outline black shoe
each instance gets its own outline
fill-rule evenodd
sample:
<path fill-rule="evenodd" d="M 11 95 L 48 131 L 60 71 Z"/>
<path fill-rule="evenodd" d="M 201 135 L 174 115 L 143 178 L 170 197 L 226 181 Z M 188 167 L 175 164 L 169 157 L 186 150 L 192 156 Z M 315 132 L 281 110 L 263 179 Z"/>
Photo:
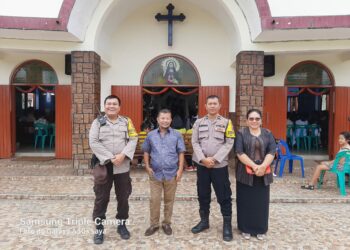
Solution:
<path fill-rule="evenodd" d="M 102 225 L 102 227 L 98 226 L 100 227 L 96 227 L 96 229 L 93 240 L 94 242 L 94 244 L 102 244 L 104 240 L 104 229 Z"/>
<path fill-rule="evenodd" d="M 231 223 L 232 217 L 230 216 L 223 216 L 223 240 L 226 241 L 232 241 L 233 237 L 232 232 L 232 227 Z"/>
<path fill-rule="evenodd" d="M 125 223 L 124 222 L 120 225 L 118 225 L 117 230 L 117 231 L 120 235 L 122 239 L 127 240 L 130 238 L 130 234 L 127 228 L 126 227 Z"/>
<path fill-rule="evenodd" d="M 171 235 L 172 233 L 172 229 L 170 225 L 168 224 L 163 224 L 162 227 L 163 230 L 166 235 Z"/>
<path fill-rule="evenodd" d="M 144 235 L 146 236 L 150 236 L 154 234 L 155 232 L 159 230 L 159 226 L 151 226 L 146 230 Z"/>
<path fill-rule="evenodd" d="M 196 234 L 201 232 L 207 229 L 209 229 L 209 212 L 199 210 L 201 219 L 199 223 L 191 229 L 192 233 Z"/>

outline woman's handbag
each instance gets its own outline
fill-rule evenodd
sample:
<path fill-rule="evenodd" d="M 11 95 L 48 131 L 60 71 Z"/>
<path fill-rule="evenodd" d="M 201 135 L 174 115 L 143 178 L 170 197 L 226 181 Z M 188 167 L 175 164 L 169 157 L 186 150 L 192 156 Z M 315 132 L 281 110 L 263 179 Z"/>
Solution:
<path fill-rule="evenodd" d="M 251 175 L 255 175 L 254 171 L 253 170 L 250 166 L 247 165 L 245 166 L 247 174 Z M 265 174 L 269 174 L 271 173 L 271 169 L 270 165 L 266 167 Z"/>

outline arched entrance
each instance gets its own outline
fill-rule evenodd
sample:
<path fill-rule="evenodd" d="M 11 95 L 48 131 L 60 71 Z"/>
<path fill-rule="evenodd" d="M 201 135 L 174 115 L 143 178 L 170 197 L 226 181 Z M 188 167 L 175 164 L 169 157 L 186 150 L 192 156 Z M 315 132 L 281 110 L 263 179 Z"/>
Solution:
<path fill-rule="evenodd" d="M 176 102 L 183 106 L 182 112 L 184 113 L 185 121 L 185 128 L 188 119 L 195 115 L 202 116 L 206 114 L 205 105 L 207 95 L 216 95 L 220 97 L 221 101 L 221 115 L 229 117 L 229 101 L 230 89 L 228 85 L 223 85 L 201 86 L 200 78 L 196 67 L 185 57 L 175 54 L 165 54 L 152 59 L 144 68 L 139 85 L 127 85 L 117 84 L 111 86 L 111 93 L 116 95 L 120 98 L 122 103 L 121 114 L 131 118 L 137 131 L 140 131 L 142 124 L 149 114 L 153 117 L 158 113 L 151 108 L 156 98 L 163 99 L 163 103 L 168 100 L 169 105 L 175 103 L 169 100 L 175 95 L 179 98 Z M 179 62 L 180 68 L 171 73 L 165 69 L 167 65 L 172 68 L 173 57 Z M 165 106 L 161 105 L 157 106 L 158 108 L 165 107 L 172 108 L 166 104 Z M 186 99 L 188 103 L 186 106 Z"/>
<path fill-rule="evenodd" d="M 55 90 L 58 83 L 57 75 L 54 69 L 48 64 L 39 60 L 31 60 L 23 63 L 16 68 L 13 73 L 11 79 L 13 101 L 12 106 L 14 111 L 12 114 L 12 124 L 14 129 L 12 131 L 13 152 L 18 156 L 55 156 L 55 136 L 56 132 L 55 123 L 55 105 L 56 101 Z"/>
<path fill-rule="evenodd" d="M 288 72 L 285 78 L 285 85 L 287 88 L 287 139 L 292 149 L 304 154 L 321 155 L 330 155 L 333 149 L 333 104 L 334 79 L 330 70 L 324 65 L 315 61 L 303 61 L 293 66 Z"/>

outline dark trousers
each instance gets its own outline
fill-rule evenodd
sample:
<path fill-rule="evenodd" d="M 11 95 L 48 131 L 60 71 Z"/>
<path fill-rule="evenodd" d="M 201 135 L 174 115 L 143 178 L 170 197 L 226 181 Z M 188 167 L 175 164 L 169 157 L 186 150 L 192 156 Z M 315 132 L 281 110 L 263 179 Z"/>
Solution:
<path fill-rule="evenodd" d="M 232 194 L 229 177 L 228 171 L 228 167 L 226 166 L 222 168 L 213 168 L 209 169 L 200 165 L 196 164 L 197 168 L 197 190 L 199 203 L 201 211 L 209 212 L 210 208 L 211 196 L 211 185 L 212 183 L 217 199 L 218 203 L 220 204 L 221 212 L 223 216 L 232 216 L 232 200 L 231 196 Z"/>
<path fill-rule="evenodd" d="M 108 169 L 108 180 L 106 184 L 100 185 L 94 185 L 95 198 L 93 214 L 93 220 L 95 221 L 96 218 L 100 218 L 102 220 L 106 219 L 106 212 L 110 197 L 110 192 L 114 181 L 114 185 L 117 202 L 117 210 L 116 219 L 123 220 L 128 219 L 129 208 L 128 199 L 132 191 L 131 180 L 129 172 L 118 174 L 113 175 L 113 166 L 110 164 L 107 169 Z"/>

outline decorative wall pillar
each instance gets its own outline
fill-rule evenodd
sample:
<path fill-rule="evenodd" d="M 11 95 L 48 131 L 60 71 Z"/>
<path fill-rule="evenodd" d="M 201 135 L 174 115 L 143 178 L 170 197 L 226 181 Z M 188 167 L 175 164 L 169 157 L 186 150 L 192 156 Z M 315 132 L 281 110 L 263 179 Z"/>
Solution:
<path fill-rule="evenodd" d="M 246 115 L 248 110 L 252 108 L 256 108 L 263 111 L 263 95 L 264 91 L 263 87 L 264 69 L 264 51 L 241 51 L 236 58 L 236 115 L 235 124 L 236 130 L 246 126 Z"/>
<path fill-rule="evenodd" d="M 83 175 L 89 171 L 89 162 L 91 158 L 91 152 L 88 139 L 90 126 L 92 122 L 97 116 L 100 105 L 100 91 L 101 83 L 100 64 L 101 60 L 99 55 L 92 51 L 73 51 L 71 55 L 72 71 L 71 75 L 72 83 L 72 108 L 73 112 L 72 117 L 73 124 L 72 145 L 72 154 L 74 171 L 78 175 Z"/>

